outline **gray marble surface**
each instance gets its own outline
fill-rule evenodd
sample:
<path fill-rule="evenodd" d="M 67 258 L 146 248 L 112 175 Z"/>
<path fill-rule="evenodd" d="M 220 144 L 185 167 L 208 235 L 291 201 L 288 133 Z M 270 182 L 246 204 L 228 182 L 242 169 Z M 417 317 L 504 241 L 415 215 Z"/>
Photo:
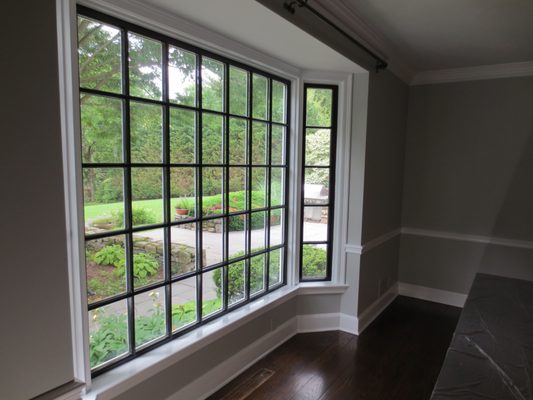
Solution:
<path fill-rule="evenodd" d="M 431 400 L 491 399 L 504 400 L 533 400 L 533 282 L 518 280 L 483 274 L 478 274 L 475 279 L 460 318 L 432 396 Z"/>

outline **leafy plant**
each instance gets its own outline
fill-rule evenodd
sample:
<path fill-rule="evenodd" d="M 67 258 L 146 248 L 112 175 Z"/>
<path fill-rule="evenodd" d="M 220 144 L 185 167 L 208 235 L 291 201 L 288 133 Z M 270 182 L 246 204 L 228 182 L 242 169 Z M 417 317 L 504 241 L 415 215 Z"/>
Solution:
<path fill-rule="evenodd" d="M 98 324 L 98 329 L 90 334 L 90 362 L 92 368 L 121 354 L 125 353 L 128 349 L 127 319 L 126 315 L 105 315 L 103 311 L 96 311 L 93 318 L 94 322 Z"/>
<path fill-rule="evenodd" d="M 142 279 L 146 278 L 153 275 L 157 273 L 159 265 L 158 260 L 153 256 L 149 254 L 145 253 L 138 253 L 133 255 L 133 274 L 135 278 Z M 115 273 L 119 276 L 123 276 L 125 273 L 125 259 L 123 258 L 120 262 Z"/>
<path fill-rule="evenodd" d="M 124 254 L 124 249 L 119 245 L 108 245 L 105 246 L 94 254 L 93 259 L 98 265 L 108 265 L 118 267 L 124 260 L 125 255 Z"/>
<path fill-rule="evenodd" d="M 193 211 L 194 213 L 195 205 L 195 200 L 192 198 L 181 198 L 176 201 L 175 206 L 176 209 L 185 209 L 189 210 L 189 212 Z"/>

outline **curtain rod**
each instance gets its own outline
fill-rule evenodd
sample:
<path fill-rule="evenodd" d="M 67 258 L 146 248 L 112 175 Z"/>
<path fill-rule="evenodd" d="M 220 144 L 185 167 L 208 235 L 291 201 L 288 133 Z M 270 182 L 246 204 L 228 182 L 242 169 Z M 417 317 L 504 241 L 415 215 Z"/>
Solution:
<path fill-rule="evenodd" d="M 308 0 L 294 0 L 290 1 L 285 1 L 283 6 L 292 14 L 295 14 L 296 7 L 301 8 L 306 8 L 316 16 L 328 24 L 345 37 L 351 42 L 360 48 L 369 55 L 376 60 L 376 71 L 387 68 L 387 62 L 377 55 L 371 50 L 350 35 L 345 31 L 339 27 L 333 22 L 308 4 Z"/>

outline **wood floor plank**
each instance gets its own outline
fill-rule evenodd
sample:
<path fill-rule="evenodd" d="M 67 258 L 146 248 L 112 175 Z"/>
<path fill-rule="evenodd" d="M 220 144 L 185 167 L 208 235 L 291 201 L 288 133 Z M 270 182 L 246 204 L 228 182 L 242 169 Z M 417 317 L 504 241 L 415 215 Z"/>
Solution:
<path fill-rule="evenodd" d="M 268 369 L 274 372 L 270 378 L 246 395 L 246 400 L 390 400 L 425 400 L 429 398 L 459 317 L 461 309 L 399 296 L 360 337 L 337 331 L 303 334 L 297 335 L 264 358 L 208 399 L 214 400 L 229 399 L 228 395 L 262 369 Z"/>

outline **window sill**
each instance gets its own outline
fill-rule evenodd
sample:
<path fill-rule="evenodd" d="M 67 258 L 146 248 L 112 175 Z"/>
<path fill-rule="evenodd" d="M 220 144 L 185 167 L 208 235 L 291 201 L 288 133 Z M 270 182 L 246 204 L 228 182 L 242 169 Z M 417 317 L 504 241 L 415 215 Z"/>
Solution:
<path fill-rule="evenodd" d="M 298 295 L 341 294 L 347 289 L 348 285 L 340 285 L 327 282 L 312 282 L 290 287 L 284 287 L 203 326 L 174 340 L 97 377 L 92 382 L 90 390 L 83 396 L 83 400 L 90 400 L 111 399 L 163 370 L 238 328 L 248 322 Z"/>
<path fill-rule="evenodd" d="M 329 282 L 311 282 L 307 283 L 300 283 L 299 288 L 298 295 L 314 295 L 343 294 L 347 290 L 349 286 L 344 284 L 336 284 Z"/>

